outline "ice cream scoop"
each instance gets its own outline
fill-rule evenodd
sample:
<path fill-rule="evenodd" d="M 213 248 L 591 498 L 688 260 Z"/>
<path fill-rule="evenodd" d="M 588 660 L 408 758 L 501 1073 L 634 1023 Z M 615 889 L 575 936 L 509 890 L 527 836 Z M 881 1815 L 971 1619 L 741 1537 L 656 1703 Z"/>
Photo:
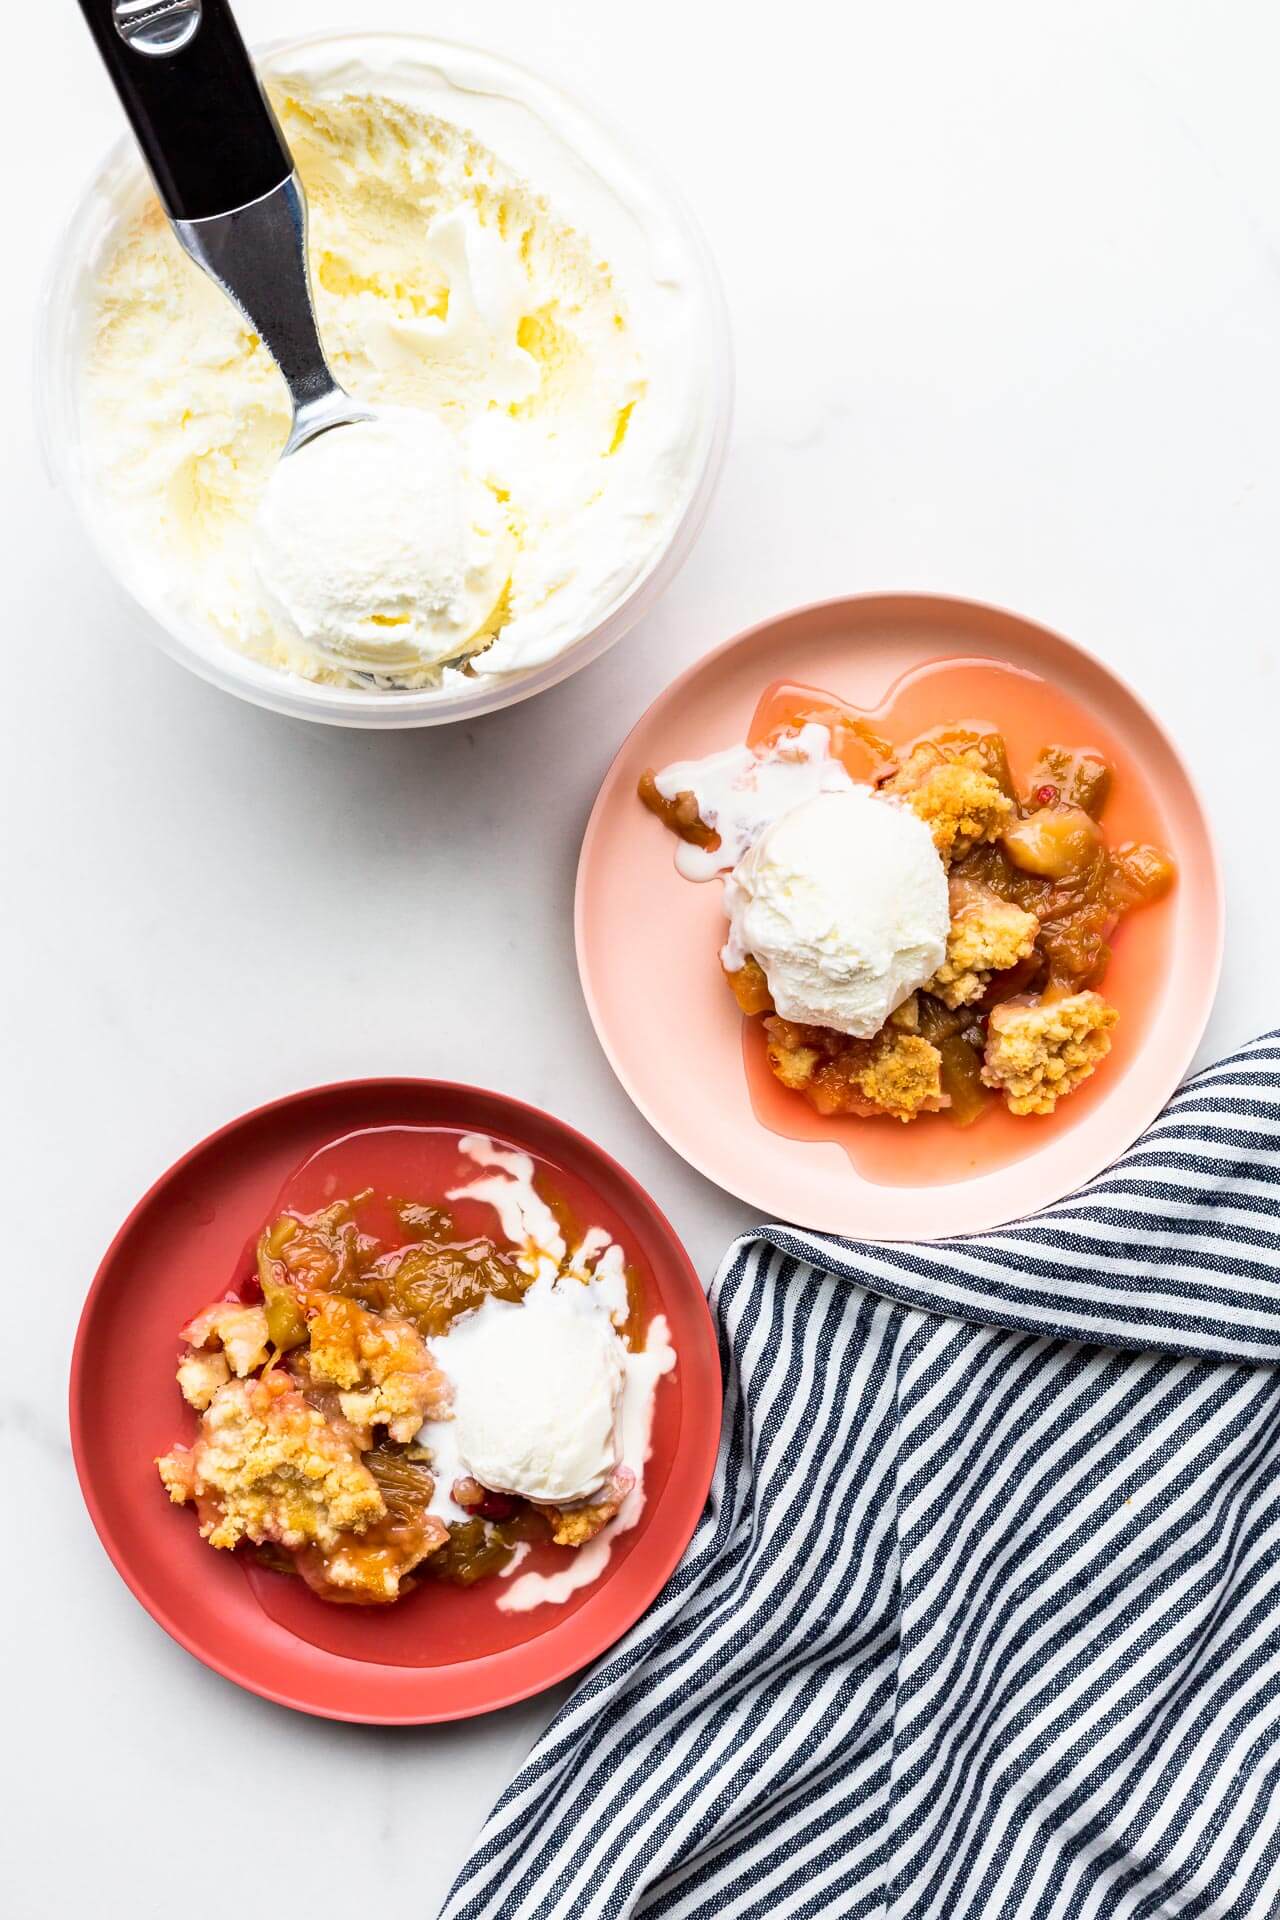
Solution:
<path fill-rule="evenodd" d="M 945 957 L 949 918 L 947 877 L 927 826 L 911 809 L 862 785 L 843 791 L 822 792 L 789 809 L 767 827 L 725 881 L 725 904 L 731 924 L 722 962 L 732 972 L 751 955 L 764 970 L 776 1009 L 785 1018 L 869 1039 L 897 1007 L 930 979 Z"/>
<path fill-rule="evenodd" d="M 389 407 L 339 433 L 325 433 L 276 465 L 257 511 L 253 542 L 254 564 L 263 592 L 314 657 L 337 668 L 367 669 L 389 677 L 454 659 L 477 639 L 497 610 L 510 573 L 510 533 L 496 497 L 462 459 L 454 434 L 429 412 Z"/>
<path fill-rule="evenodd" d="M 535 1284 L 519 1303 L 490 1300 L 454 1325 L 434 1346 L 455 1391 L 452 1440 L 462 1469 L 487 1488 L 543 1502 L 572 1503 L 595 1497 L 621 1462 L 620 1424 L 628 1354 L 609 1318 L 577 1279 L 560 1282 Z"/>
<path fill-rule="evenodd" d="M 371 417 L 341 387 L 328 365 L 316 327 L 306 250 L 306 200 L 287 147 L 226 0 L 80 0 L 81 7 L 131 125 L 177 239 L 190 256 L 244 313 L 277 363 L 288 386 L 294 417 L 286 457 L 323 430 Z"/>
<path fill-rule="evenodd" d="M 391 419 L 355 402 L 333 375 L 318 334 L 306 249 L 307 207 L 300 179 L 226 0 L 81 0 L 81 5 L 152 174 L 162 205 L 184 250 L 240 309 L 281 370 L 290 396 L 293 423 L 277 469 L 268 486 L 258 544 L 263 585 L 318 653 L 379 670 L 446 659 L 477 632 L 498 602 L 506 577 L 492 499 L 467 474 L 453 436 L 430 416 Z M 311 448 L 322 434 L 333 444 Z"/>

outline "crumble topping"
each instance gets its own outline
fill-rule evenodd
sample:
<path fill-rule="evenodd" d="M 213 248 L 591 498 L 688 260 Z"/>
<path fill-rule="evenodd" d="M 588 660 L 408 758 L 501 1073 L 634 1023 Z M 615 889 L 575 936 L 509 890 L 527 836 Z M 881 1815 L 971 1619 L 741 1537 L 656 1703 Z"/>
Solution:
<path fill-rule="evenodd" d="M 309 1325 L 308 1370 L 317 1384 L 336 1386 L 343 1416 L 364 1436 L 376 1426 L 385 1426 L 392 1441 L 410 1442 L 426 1419 L 448 1418 L 452 1390 L 423 1340 L 409 1322 L 392 1313 L 375 1313 L 343 1295 L 325 1295 Z"/>
<path fill-rule="evenodd" d="M 624 1500 L 635 1484 L 635 1474 L 630 1468 L 623 1466 L 618 1468 L 596 1499 L 588 1503 L 571 1507 L 544 1505 L 540 1509 L 551 1522 L 551 1536 L 554 1544 L 571 1547 L 580 1547 L 593 1538 L 616 1516 Z"/>
<path fill-rule="evenodd" d="M 1014 1114 L 1049 1114 L 1060 1100 L 1090 1076 L 1110 1050 L 1110 1030 L 1119 1018 L 1116 1010 L 1095 991 L 1086 991 L 1051 1001 L 1022 1003 L 1010 1002 L 995 1008 L 990 1015 L 982 1076 L 984 1083 L 1002 1092 Z"/>
<path fill-rule="evenodd" d="M 188 1403 L 200 1412 L 207 1408 L 220 1388 L 228 1383 L 232 1376 L 226 1356 L 221 1352 L 189 1352 L 183 1356 L 178 1365 L 176 1376 L 181 1392 Z"/>
<path fill-rule="evenodd" d="M 1041 927 L 1036 915 L 1002 899 L 982 883 L 953 877 L 950 883 L 951 922 L 945 961 L 925 989 L 953 1010 L 982 999 L 994 973 L 1007 971 L 1032 954 Z"/>
<path fill-rule="evenodd" d="M 232 1380 L 218 1389 L 203 1416 L 196 1442 L 189 1448 L 178 1446 L 157 1461 L 161 1478 L 174 1504 L 195 1503 L 201 1535 L 214 1547 L 231 1549 L 243 1539 L 295 1549 L 310 1545 L 332 1546 L 342 1531 L 367 1525 L 385 1512 L 384 1501 L 351 1433 L 333 1424 L 307 1402 L 286 1373 L 274 1371 L 256 1380 Z"/>
<path fill-rule="evenodd" d="M 328 1549 L 310 1548 L 297 1556 L 297 1570 L 316 1593 L 327 1600 L 372 1604 L 390 1603 L 414 1583 L 407 1577 L 426 1560 L 448 1546 L 450 1536 L 447 1524 L 428 1510 L 436 1482 L 417 1448 L 399 1448 L 382 1443 L 364 1456 L 384 1503 L 384 1513 L 367 1527 L 342 1533 Z"/>
<path fill-rule="evenodd" d="M 979 752 L 968 748 L 950 757 L 936 742 L 924 741 L 915 747 L 895 774 L 879 789 L 883 793 L 902 797 L 929 828 L 940 857 L 948 865 L 963 858 L 975 845 L 995 841 L 1015 816 L 1014 802 L 986 768 Z"/>
<path fill-rule="evenodd" d="M 922 1111 L 938 1111 L 945 1105 L 941 1080 L 941 1056 L 936 1047 L 920 1035 L 888 1025 L 871 1040 L 856 1040 L 827 1028 L 800 1026 L 775 1015 L 765 1020 L 770 1068 L 785 1086 L 804 1093 L 819 1112 L 826 1114 L 848 1113 L 868 1116 L 884 1112 L 906 1122 Z"/>

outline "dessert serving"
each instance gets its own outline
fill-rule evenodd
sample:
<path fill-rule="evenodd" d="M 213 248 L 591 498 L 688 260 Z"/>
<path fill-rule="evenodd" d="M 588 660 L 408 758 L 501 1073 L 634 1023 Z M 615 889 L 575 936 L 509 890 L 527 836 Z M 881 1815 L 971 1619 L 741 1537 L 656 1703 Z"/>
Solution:
<path fill-rule="evenodd" d="M 137 1203 L 105 1254 L 84 1306 L 71 1367 L 70 1428 L 76 1470 L 93 1523 L 122 1578 L 167 1633 L 218 1673 L 281 1704 L 339 1718 L 405 1724 L 465 1717 L 528 1697 L 594 1660 L 632 1626 L 669 1578 L 703 1511 L 720 1437 L 720 1360 L 706 1298 L 684 1248 L 645 1191 L 598 1146 L 548 1114 L 478 1087 L 399 1077 L 312 1088 L 240 1116 L 183 1155 Z"/>
<path fill-rule="evenodd" d="M 1115 770 L 1087 739 L 1045 740 L 1025 763 L 1014 764 L 999 720 L 940 711 L 930 727 L 893 737 L 833 695 L 782 684 L 766 693 L 744 744 L 642 774 L 638 796 L 680 839 L 676 864 L 690 880 L 721 878 L 729 924 L 720 963 L 742 1013 L 763 1027 L 768 1068 L 776 1080 L 822 1115 L 913 1122 L 932 1114 L 967 1129 L 998 1104 L 1018 1120 L 1050 1115 L 1104 1064 L 1120 1012 L 1105 996 L 1111 941 L 1126 915 L 1170 891 L 1174 863 L 1161 846 L 1109 836 L 1105 819 Z"/>
<path fill-rule="evenodd" d="M 1185 764 L 1155 717 L 1102 661 L 1031 621 L 972 601 L 904 594 L 848 597 L 782 613 L 710 651 L 660 694 L 624 743 L 603 781 L 583 839 L 575 897 L 575 940 L 584 996 L 596 1033 L 624 1089 L 669 1145 L 696 1169 L 773 1220 L 868 1241 L 913 1242 L 982 1232 L 1062 1198 L 1108 1167 L 1159 1112 L 1191 1063 L 1212 1003 L 1222 949 L 1222 889 L 1211 830 Z M 1061 877 L 1032 871 L 1028 833 L 1052 824 Z M 1051 1029 L 1069 1001 L 1084 1018 L 1080 1034 Z M 1045 748 L 1060 745 L 1071 758 L 1037 773 Z M 719 952 L 750 1010 L 744 1017 Z M 1008 1022 L 1008 1047 L 987 1046 Z"/>
<path fill-rule="evenodd" d="M 306 42 L 263 60 L 268 92 L 309 202 L 309 253 L 320 334 L 335 376 L 376 419 L 319 436 L 281 462 L 291 417 L 284 379 L 252 325 L 183 251 L 131 155 L 104 193 L 71 297 L 81 308 L 69 409 L 76 485 L 100 544 L 135 593 L 165 625 L 314 685 L 369 693 L 438 694 L 441 704 L 528 676 L 601 627 L 653 571 L 704 494 L 724 425 L 708 271 L 697 244 L 675 214 L 588 121 L 541 84 L 490 58 L 411 37 L 353 36 Z"/>
<path fill-rule="evenodd" d="M 288 1203 L 262 1227 L 253 1276 L 186 1322 L 176 1380 L 198 1426 L 156 1461 L 172 1502 L 192 1509 L 201 1535 L 213 1549 L 241 1549 L 275 1572 L 297 1576 L 323 1601 L 371 1606 L 394 1603 L 422 1580 L 461 1586 L 500 1579 L 498 1610 L 517 1614 L 566 1600 L 600 1578 L 617 1539 L 634 1528 L 643 1510 L 655 1395 L 676 1362 L 664 1315 L 647 1313 L 638 1271 L 606 1229 L 580 1226 L 526 1154 L 471 1134 L 450 1149 L 462 1173 L 440 1193 L 342 1193 L 310 1211 Z"/>

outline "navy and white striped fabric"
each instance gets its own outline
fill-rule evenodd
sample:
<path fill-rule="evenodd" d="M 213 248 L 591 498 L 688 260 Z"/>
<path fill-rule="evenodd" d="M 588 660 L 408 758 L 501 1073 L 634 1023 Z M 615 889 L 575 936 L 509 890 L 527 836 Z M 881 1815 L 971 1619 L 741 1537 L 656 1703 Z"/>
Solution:
<path fill-rule="evenodd" d="M 695 1920 L 883 1916 L 890 1920 L 1144 1920 L 1148 1916 L 1276 1916 L 1280 1906 L 1280 1037 L 1272 1033 L 1188 1083 L 1139 1145 L 1082 1193 L 1009 1230 L 937 1246 L 861 1247 L 771 1226 L 733 1247 L 712 1289 L 727 1392 L 723 1444 L 708 1508 L 681 1566 L 650 1613 L 582 1683 L 500 1799 L 445 1908 L 447 1920 L 608 1920 L 631 1914 Z"/>

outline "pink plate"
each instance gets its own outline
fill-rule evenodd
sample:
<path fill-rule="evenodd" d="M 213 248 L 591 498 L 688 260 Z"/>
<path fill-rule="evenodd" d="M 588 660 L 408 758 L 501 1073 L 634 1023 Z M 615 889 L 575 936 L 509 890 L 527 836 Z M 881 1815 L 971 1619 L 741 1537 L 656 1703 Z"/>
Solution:
<path fill-rule="evenodd" d="M 760 625 L 707 655 L 660 696 L 629 736 L 606 777 L 587 828 L 579 867 L 576 911 L 579 970 L 596 1032 L 623 1086 L 653 1126 L 693 1167 L 764 1213 L 808 1228 L 868 1239 L 934 1239 L 985 1230 L 1033 1212 L 1072 1191 L 1117 1158 L 1155 1117 L 1184 1075 L 1208 1021 L 1222 960 L 1223 903 L 1217 858 L 1201 801 L 1174 747 L 1148 707 L 1100 661 L 1061 637 L 1002 610 L 937 596 L 857 597 L 804 608 Z M 963 702 L 975 686 L 1015 684 L 1030 725 L 1053 727 L 1041 737 L 1105 751 L 1119 766 L 1107 822 L 1114 836 L 1157 840 L 1175 855 L 1179 881 L 1167 899 L 1134 914 L 1119 927 L 1104 990 L 1121 1011 L 1112 1056 L 1055 1116 L 1016 1121 L 1002 1111 L 961 1132 L 942 1121 L 823 1121 L 767 1075 L 757 1022 L 743 1023 L 716 963 L 724 924 L 718 883 L 690 884 L 674 868 L 672 838 L 635 797 L 642 772 L 744 740 L 761 695 L 780 681 L 820 688 L 870 712 L 918 685 L 914 675 Z M 1015 727 L 1001 712 L 959 706 L 916 726 L 977 718 Z"/>
<path fill-rule="evenodd" d="M 191 1150 L 140 1201 L 107 1252 L 85 1303 L 71 1368 L 70 1423 L 75 1462 L 85 1500 L 103 1544 L 133 1593 L 172 1637 L 214 1670 L 272 1701 L 327 1717 L 391 1725 L 476 1715 L 537 1693 L 595 1659 L 632 1626 L 665 1584 L 694 1530 L 710 1484 L 720 1429 L 720 1379 L 715 1335 L 699 1281 L 669 1224 L 636 1182 L 599 1148 L 546 1114 L 494 1093 L 430 1080 L 380 1079 L 313 1089 L 246 1114 Z M 180 1324 L 252 1269 L 252 1244 L 286 1186 L 293 1202 L 332 1165 L 364 1156 L 373 1183 L 422 1143 L 420 1167 L 439 1157 L 440 1137 L 478 1131 L 532 1155 L 579 1219 L 606 1227 L 637 1271 L 646 1318 L 665 1314 L 677 1364 L 658 1386 L 644 1507 L 635 1528 L 619 1537 L 602 1577 L 561 1603 L 514 1614 L 496 1607 L 497 1579 L 464 1590 L 428 1581 L 387 1609 L 327 1605 L 292 1579 L 201 1543 L 191 1511 L 168 1505 L 153 1460 L 194 1429 L 173 1378 Z M 378 1190 L 417 1198 L 396 1175 Z"/>

